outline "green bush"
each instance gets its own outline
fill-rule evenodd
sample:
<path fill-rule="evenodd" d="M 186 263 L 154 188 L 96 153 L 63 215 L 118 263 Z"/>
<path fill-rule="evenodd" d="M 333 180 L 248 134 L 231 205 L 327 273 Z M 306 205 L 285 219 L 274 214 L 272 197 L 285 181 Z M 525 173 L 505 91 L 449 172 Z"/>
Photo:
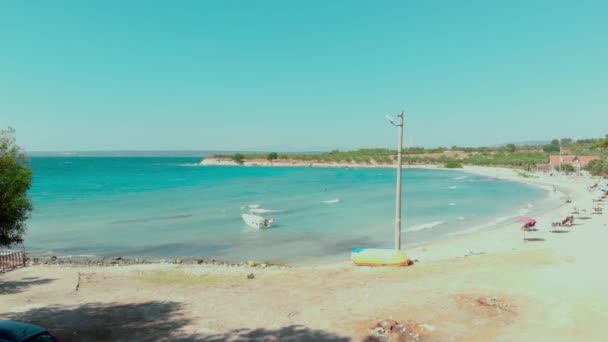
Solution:
<path fill-rule="evenodd" d="M 556 139 L 554 139 L 550 144 L 543 146 L 543 150 L 547 153 L 552 153 L 559 152 L 560 150 L 560 145 L 558 140 Z"/>
<path fill-rule="evenodd" d="M 565 164 L 561 166 L 561 171 L 565 172 L 567 174 L 576 172 L 576 170 L 573 165 L 569 164 Z"/>
<path fill-rule="evenodd" d="M 276 152 L 272 152 L 267 155 L 267 160 L 272 161 L 272 160 L 276 160 L 278 158 L 278 154 Z"/>
<path fill-rule="evenodd" d="M 463 166 L 461 162 L 457 161 L 449 161 L 445 163 L 444 167 L 447 168 L 453 169 L 456 168 L 462 168 Z"/>
<path fill-rule="evenodd" d="M 241 165 L 243 164 L 245 157 L 243 154 L 237 153 L 232 156 L 232 160 L 237 163 Z"/>
<path fill-rule="evenodd" d="M 608 176 L 608 158 L 603 158 L 605 159 L 594 160 L 589 163 L 585 169 L 595 176 Z"/>

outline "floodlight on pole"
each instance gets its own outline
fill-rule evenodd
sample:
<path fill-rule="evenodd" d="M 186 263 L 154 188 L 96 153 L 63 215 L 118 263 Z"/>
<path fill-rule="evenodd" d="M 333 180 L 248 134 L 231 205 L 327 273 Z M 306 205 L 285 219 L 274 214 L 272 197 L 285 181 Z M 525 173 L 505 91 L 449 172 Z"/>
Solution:
<path fill-rule="evenodd" d="M 399 128 L 398 131 L 398 140 L 397 163 L 397 173 L 396 196 L 396 204 L 395 227 L 395 249 L 400 251 L 401 247 L 401 214 L 402 172 L 402 158 L 403 140 L 404 118 L 404 112 L 402 111 L 398 116 L 399 120 L 399 124 L 396 124 L 390 116 L 386 115 L 387 120 L 393 125 Z"/>

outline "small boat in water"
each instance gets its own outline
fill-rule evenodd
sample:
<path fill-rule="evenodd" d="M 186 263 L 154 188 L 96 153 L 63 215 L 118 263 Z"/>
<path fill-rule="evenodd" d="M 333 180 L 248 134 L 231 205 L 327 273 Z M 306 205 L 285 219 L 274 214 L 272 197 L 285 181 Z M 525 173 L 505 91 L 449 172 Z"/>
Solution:
<path fill-rule="evenodd" d="M 280 210 L 270 209 L 257 208 L 253 208 L 249 210 L 250 213 L 255 215 L 260 214 L 268 214 L 281 213 L 285 211 L 286 210 L 278 209 Z"/>
<path fill-rule="evenodd" d="M 267 219 L 261 216 L 250 214 L 243 214 L 242 217 L 243 221 L 248 225 L 254 228 L 261 229 L 271 228 L 275 221 L 274 219 Z"/>

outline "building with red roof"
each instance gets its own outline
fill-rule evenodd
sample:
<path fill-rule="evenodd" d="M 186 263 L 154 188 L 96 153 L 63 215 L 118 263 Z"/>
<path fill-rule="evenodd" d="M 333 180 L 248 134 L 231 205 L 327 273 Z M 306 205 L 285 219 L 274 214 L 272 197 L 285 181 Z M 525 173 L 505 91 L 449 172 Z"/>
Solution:
<path fill-rule="evenodd" d="M 577 156 L 569 155 L 567 156 L 551 156 L 549 161 L 549 165 L 554 168 L 559 168 L 560 165 L 571 165 L 576 168 L 584 168 L 593 160 L 601 159 L 597 156 Z M 559 162 L 561 158 L 561 163 Z"/>

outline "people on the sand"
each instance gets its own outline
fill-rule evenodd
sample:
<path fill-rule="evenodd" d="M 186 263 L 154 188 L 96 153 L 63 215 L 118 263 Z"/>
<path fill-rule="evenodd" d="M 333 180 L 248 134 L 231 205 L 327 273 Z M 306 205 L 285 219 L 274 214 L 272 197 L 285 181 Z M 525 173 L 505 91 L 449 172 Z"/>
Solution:
<path fill-rule="evenodd" d="M 531 220 L 527 222 L 526 222 L 522 228 L 522 230 L 531 230 L 536 224 L 536 220 Z"/>
<path fill-rule="evenodd" d="M 557 222 L 552 223 L 553 228 L 554 227 L 561 226 L 566 226 L 570 227 L 573 225 L 574 221 L 574 217 L 572 216 L 567 216 L 564 220 Z"/>

